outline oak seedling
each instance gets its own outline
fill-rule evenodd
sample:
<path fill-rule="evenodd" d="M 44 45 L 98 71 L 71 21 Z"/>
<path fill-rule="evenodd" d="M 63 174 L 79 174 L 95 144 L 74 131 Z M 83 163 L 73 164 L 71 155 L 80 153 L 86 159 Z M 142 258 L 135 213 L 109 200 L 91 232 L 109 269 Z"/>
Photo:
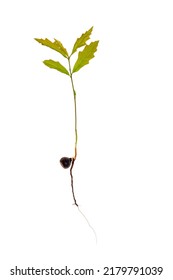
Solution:
<path fill-rule="evenodd" d="M 85 216 L 80 210 L 75 196 L 73 182 L 73 176 L 72 172 L 77 155 L 78 132 L 77 129 L 77 114 L 76 93 L 73 79 L 73 75 L 86 65 L 89 64 L 90 60 L 93 58 L 98 46 L 99 41 L 95 41 L 88 44 L 88 40 L 90 39 L 91 34 L 93 30 L 93 26 L 89 30 L 84 33 L 78 38 L 76 40 L 70 53 L 70 54 L 59 40 L 55 39 L 52 41 L 48 39 L 41 39 L 35 38 L 35 40 L 43 45 L 52 49 L 57 52 L 65 58 L 68 62 L 68 69 L 64 66 L 58 61 L 55 61 L 51 59 L 42 61 L 44 64 L 50 68 L 54 69 L 68 76 L 69 76 L 71 83 L 74 101 L 74 121 L 75 119 L 74 128 L 75 136 L 74 153 L 74 157 L 61 157 L 60 162 L 61 166 L 66 169 L 70 167 L 71 184 L 74 203 L 78 208 L 78 209 L 84 217 L 96 236 L 94 229 L 91 226 Z M 71 65 L 71 57 L 78 51 L 78 56 L 76 61 L 72 67 Z"/>

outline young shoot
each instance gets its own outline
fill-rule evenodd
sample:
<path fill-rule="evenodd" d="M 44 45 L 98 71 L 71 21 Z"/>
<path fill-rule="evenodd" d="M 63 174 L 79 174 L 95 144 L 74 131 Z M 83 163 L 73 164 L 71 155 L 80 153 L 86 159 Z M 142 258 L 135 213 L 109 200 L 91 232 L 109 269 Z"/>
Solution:
<path fill-rule="evenodd" d="M 73 182 L 73 174 L 72 172 L 77 156 L 78 130 L 77 129 L 77 111 L 76 96 L 77 96 L 74 84 L 73 75 L 86 65 L 90 63 L 88 62 L 93 58 L 98 46 L 99 41 L 95 41 L 88 44 L 88 41 L 93 30 L 93 26 L 89 30 L 84 33 L 78 38 L 76 40 L 74 44 L 71 52 L 69 53 L 60 41 L 56 39 L 52 41 L 48 39 L 41 39 L 35 38 L 35 40 L 43 45 L 52 49 L 62 55 L 64 59 L 68 60 L 68 69 L 62 65 L 59 61 L 55 61 L 51 59 L 42 61 L 44 64 L 50 68 L 54 69 L 68 76 L 69 76 L 72 88 L 73 97 L 74 101 L 74 133 L 75 137 L 74 146 L 74 157 L 61 157 L 60 162 L 61 166 L 66 169 L 70 167 L 71 184 L 72 192 L 74 203 L 78 208 L 81 213 L 75 196 Z M 72 68 L 71 61 L 71 57 L 78 51 L 78 57 Z M 89 223 L 85 216 L 84 216 L 88 223 L 91 228 L 92 228 Z"/>

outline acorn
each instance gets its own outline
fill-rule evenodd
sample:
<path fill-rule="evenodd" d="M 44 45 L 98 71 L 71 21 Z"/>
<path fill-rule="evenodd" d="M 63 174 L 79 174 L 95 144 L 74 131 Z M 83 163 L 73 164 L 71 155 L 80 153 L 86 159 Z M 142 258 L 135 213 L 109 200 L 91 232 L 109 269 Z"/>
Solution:
<path fill-rule="evenodd" d="M 70 167 L 72 160 L 72 159 L 67 157 L 63 157 L 60 159 L 60 163 L 62 167 L 66 169 Z"/>

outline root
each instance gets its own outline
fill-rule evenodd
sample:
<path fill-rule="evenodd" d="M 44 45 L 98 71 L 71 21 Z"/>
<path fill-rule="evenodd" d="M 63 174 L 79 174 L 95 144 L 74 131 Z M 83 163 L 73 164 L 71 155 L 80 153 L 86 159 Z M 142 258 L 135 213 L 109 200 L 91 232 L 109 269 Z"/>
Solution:
<path fill-rule="evenodd" d="M 72 158 L 72 162 L 70 170 L 71 181 L 72 193 L 74 201 L 74 203 L 78 208 L 78 205 L 75 197 L 73 183 L 73 177 L 72 170 L 74 165 L 75 159 L 76 158 Z"/>
<path fill-rule="evenodd" d="M 73 176 L 72 172 L 74 165 L 74 161 L 75 163 L 76 155 L 75 158 L 72 158 L 72 162 L 70 170 L 71 181 L 72 193 L 74 201 L 74 205 L 77 205 L 75 206 L 79 209 L 78 210 L 84 218 L 86 221 L 89 227 L 90 227 L 94 234 L 96 243 L 97 245 L 97 237 L 96 233 L 94 229 L 91 225 L 86 217 L 80 209 L 78 204 L 77 203 L 74 192 L 73 180 Z"/>
<path fill-rule="evenodd" d="M 97 245 L 97 237 L 96 233 L 94 229 L 91 225 L 86 217 L 80 209 L 78 205 L 78 209 L 81 214 L 85 219 L 88 225 L 91 229 L 94 234 L 96 243 Z"/>

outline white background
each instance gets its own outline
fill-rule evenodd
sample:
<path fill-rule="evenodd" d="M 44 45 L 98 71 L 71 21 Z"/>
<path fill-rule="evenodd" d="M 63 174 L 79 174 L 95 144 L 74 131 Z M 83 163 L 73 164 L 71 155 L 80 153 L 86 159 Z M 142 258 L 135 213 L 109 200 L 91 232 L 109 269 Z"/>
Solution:
<path fill-rule="evenodd" d="M 90 1 L 52 1 L 6 1 L 0 3 L 0 22 L 1 28 L 0 49 L 0 68 L 1 72 L 0 95 L 0 177 L 1 271 L 2 279 L 13 279 L 8 271 L 16 265 L 21 268 L 30 267 L 42 268 L 57 267 L 88 268 L 101 269 L 105 266 L 164 266 L 164 275 L 154 279 L 172 280 L 173 236 L 172 218 L 173 210 L 172 196 L 173 178 L 173 85 L 172 81 L 173 73 L 173 10 L 172 1 Z M 78 126 L 79 141 L 78 146 L 78 155 L 74 170 L 74 182 L 76 197 L 80 207 L 96 231 L 98 240 L 97 245 L 92 231 L 74 205 L 71 192 L 69 171 L 61 168 L 58 160 L 63 156 L 74 156 L 74 115 L 73 98 L 69 77 L 48 68 L 41 62 L 45 59 L 56 59 L 66 66 L 66 61 L 56 52 L 40 45 L 32 38 L 55 38 L 61 41 L 70 53 L 76 38 L 94 25 L 92 40 L 100 40 L 99 47 L 94 59 L 90 63 L 73 76 L 77 94 Z M 151 277 L 139 276 L 134 279 L 148 279 Z M 102 279 L 101 274 L 97 274 L 94 279 Z M 41 279 L 55 279 L 52 275 Z M 91 277 L 78 276 L 78 280 Z M 33 279 L 25 276 L 19 279 Z M 66 279 L 74 278 L 67 275 Z"/>

